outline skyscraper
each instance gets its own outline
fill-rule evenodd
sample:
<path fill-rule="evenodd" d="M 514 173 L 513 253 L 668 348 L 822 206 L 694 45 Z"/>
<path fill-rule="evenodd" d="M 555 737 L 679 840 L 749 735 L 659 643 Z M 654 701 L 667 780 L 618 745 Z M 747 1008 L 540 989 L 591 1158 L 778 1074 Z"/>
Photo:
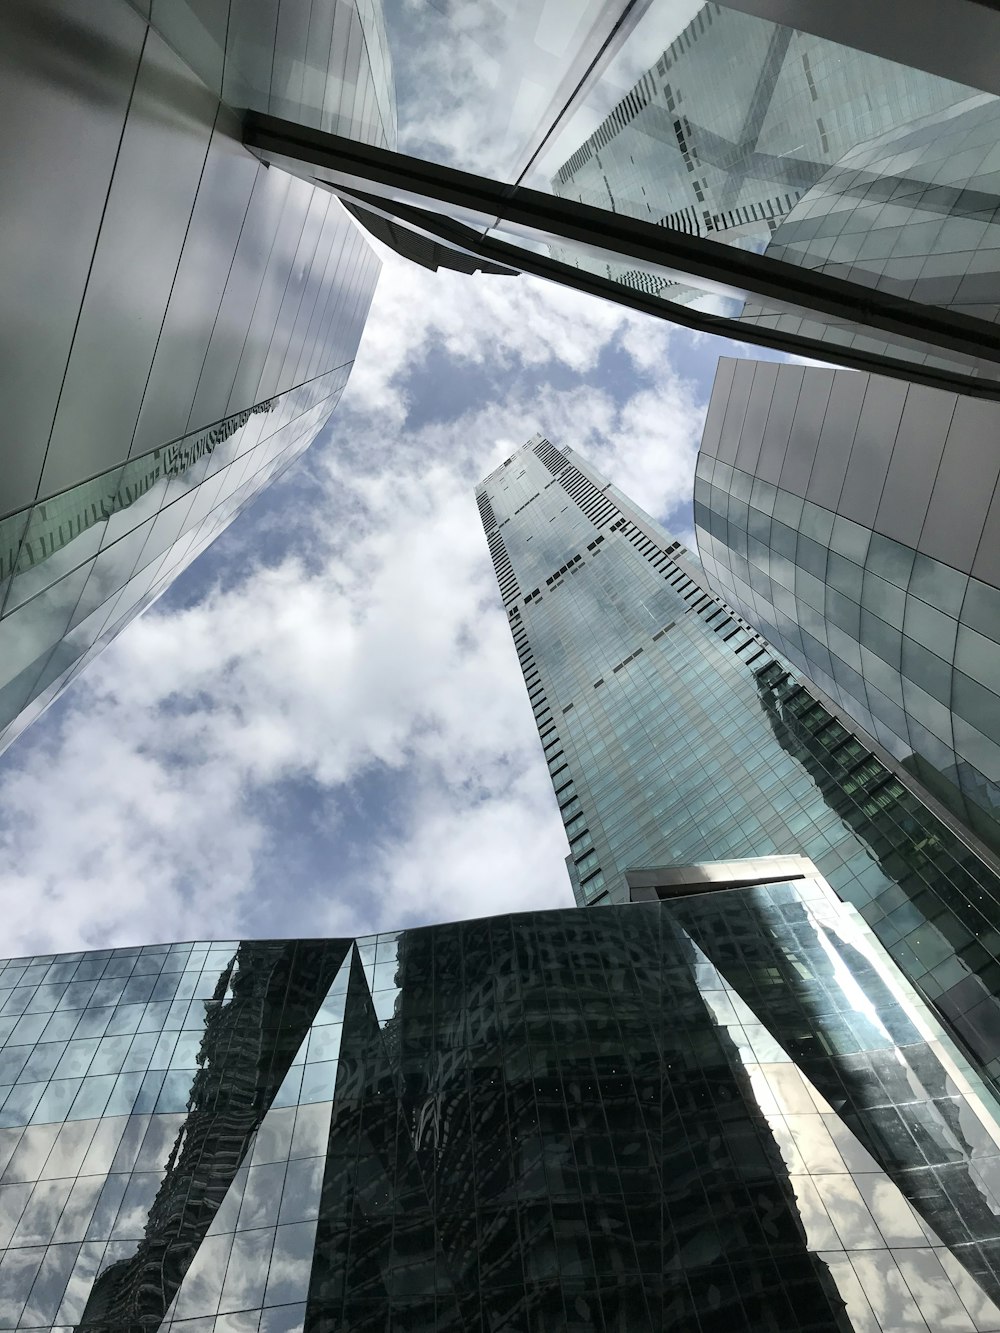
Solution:
<path fill-rule="evenodd" d="M 996 449 L 1000 417 L 994 405 L 881 378 L 790 366 L 720 361 L 699 457 L 695 485 L 695 524 L 701 563 L 714 590 L 736 608 L 810 680 L 939 796 L 995 851 L 1000 851 L 1000 645 L 1000 463 Z"/>
<path fill-rule="evenodd" d="M 242 146 L 238 107 L 278 111 L 385 146 L 394 144 L 394 111 L 379 13 L 366 1 L 339 0 L 308 26 L 309 6 L 287 0 L 273 7 L 270 28 L 260 6 L 171 4 L 106 0 L 80 5 L 59 0 L 13 0 L 0 9 L 0 102 L 8 129 L 0 239 L 4 340 L 0 384 L 0 746 L 8 741 L 272 479 L 318 435 L 346 384 L 375 286 L 379 264 L 340 204 L 326 191 L 263 165 Z"/>
<path fill-rule="evenodd" d="M 760 635 L 716 595 L 690 553 L 578 456 L 536 435 L 479 486 L 477 497 L 501 592 L 569 842 L 567 866 L 579 904 L 627 902 L 636 873 L 645 869 L 769 855 L 807 855 L 842 899 L 855 906 L 909 979 L 967 1045 L 986 1077 L 1000 1079 L 1000 952 L 996 933 L 1000 885 L 995 860 L 933 798 L 917 796 L 889 754 L 865 746 L 826 705 L 808 692 Z"/>
<path fill-rule="evenodd" d="M 357 939 L 203 942 L 15 959 L 0 966 L 0 1329 L 216 1333 L 400 1333 L 660 1333 L 664 1329 L 799 1333 L 995 1330 L 1000 1326 L 1000 1126 L 957 1052 L 863 926 L 805 862 L 715 867 L 714 891 L 692 894 L 652 880 L 634 902 L 597 913 L 573 909 L 504 916 Z"/>

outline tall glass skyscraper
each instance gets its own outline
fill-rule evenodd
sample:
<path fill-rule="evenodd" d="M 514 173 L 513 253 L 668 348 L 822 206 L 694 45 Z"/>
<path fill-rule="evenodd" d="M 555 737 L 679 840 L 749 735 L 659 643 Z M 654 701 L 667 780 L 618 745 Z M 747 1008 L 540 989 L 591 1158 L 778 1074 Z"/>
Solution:
<path fill-rule="evenodd" d="M 380 14 L 368 0 L 336 0 L 310 23 L 310 0 L 206 5 L 124 0 L 12 0 L 0 7 L 0 106 L 8 130 L 0 237 L 4 342 L 0 378 L 0 748 L 9 741 L 279 473 L 315 439 L 338 402 L 350 372 L 377 279 L 379 263 L 342 207 L 327 191 L 262 164 L 241 145 L 240 115 L 246 107 L 288 115 L 386 147 L 395 144 L 395 115 Z"/>
<path fill-rule="evenodd" d="M 871 376 L 729 359 L 720 361 L 697 466 L 693 509 L 700 558 L 711 585 L 820 689 L 948 804 L 996 853 L 1000 851 L 1000 500 L 998 492 L 1000 415 L 995 405 Z"/>
<path fill-rule="evenodd" d="M 578 456 L 536 435 L 479 486 L 477 497 L 501 592 L 569 842 L 568 870 L 579 904 L 627 902 L 637 873 L 651 868 L 788 854 L 808 856 L 843 900 L 854 905 L 909 979 L 967 1045 L 985 1075 L 1000 1081 L 1000 878 L 988 853 L 971 847 L 965 831 L 943 808 L 909 790 L 890 756 L 865 746 L 829 707 L 809 693 L 756 631 L 712 591 L 694 557 Z"/>
<path fill-rule="evenodd" d="M 872 937 L 804 861 L 753 868 L 772 883 L 731 890 L 720 872 L 710 893 L 651 884 L 628 906 L 519 914 L 356 939 L 202 942 L 13 959 L 0 968 L 0 1329 L 106 1333 L 554 1333 L 721 1333 L 942 1333 L 1000 1328 L 1000 1132 L 990 1100 Z"/>

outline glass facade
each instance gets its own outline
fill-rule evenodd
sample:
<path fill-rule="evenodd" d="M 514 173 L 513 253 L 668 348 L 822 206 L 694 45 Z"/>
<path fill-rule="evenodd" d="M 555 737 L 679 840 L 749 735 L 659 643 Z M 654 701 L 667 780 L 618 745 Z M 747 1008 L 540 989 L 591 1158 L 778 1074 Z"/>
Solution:
<path fill-rule="evenodd" d="M 82 6 L 67 0 L 13 0 L 0 11 L 0 105 L 10 130 L 0 256 L 7 341 L 0 373 L 0 692 L 0 746 L 7 744 L 126 622 L 162 590 L 248 501 L 316 437 L 339 400 L 355 356 L 380 265 L 337 200 L 322 188 L 264 166 L 242 146 L 239 114 L 246 107 L 282 114 L 387 147 L 395 144 L 395 115 L 381 18 L 366 0 L 337 0 L 312 20 L 310 0 L 283 0 L 215 6 L 182 0 L 102 0 Z"/>
<path fill-rule="evenodd" d="M 845 153 L 881 133 L 953 105 L 968 94 L 962 85 L 732 9 L 707 3 L 589 137 L 554 173 L 550 187 L 558 194 L 762 254 L 799 201 Z M 696 299 L 703 294 L 679 284 L 675 293 L 665 285 L 658 294 L 671 299 Z M 608 274 L 623 282 L 649 283 L 644 272 L 619 268 Z M 738 317 L 741 303 L 734 301 L 727 312 Z"/>
<path fill-rule="evenodd" d="M 536 436 L 478 487 L 478 500 L 501 591 L 569 843 L 568 869 L 578 903 L 625 901 L 630 868 L 768 855 L 808 855 L 841 898 L 855 906 L 903 971 L 968 1047 L 989 1079 L 1000 1079 L 1000 935 L 1000 877 L 951 822 L 908 789 L 895 771 L 794 680 L 766 641 L 712 591 L 691 555 L 575 453 Z"/>
<path fill-rule="evenodd" d="M 952 0 L 948 46 L 908 31 L 890 53 L 878 31 L 815 0 L 801 7 L 801 29 L 774 23 L 763 0 L 718 4 L 510 2 L 456 17 L 373 0 L 227 0 L 99 0 L 82 15 L 73 0 L 10 0 L 0 17 L 0 103 L 15 149 L 5 169 L 7 216 L 0 256 L 8 326 L 19 330 L 0 367 L 0 405 L 7 428 L 0 443 L 0 745 L 11 739 L 117 628 L 154 596 L 241 505 L 322 428 L 353 360 L 378 269 L 330 190 L 399 251 L 432 266 L 539 273 L 686 323 L 997 397 L 1000 333 L 996 328 L 997 77 L 981 55 L 1000 19 L 974 0 Z M 225 472 L 203 442 L 225 435 L 231 458 Z M 150 479 L 142 501 L 113 499 L 134 489 L 132 470 Z"/>
<path fill-rule="evenodd" d="M 997 207 L 991 134 L 1000 83 L 977 47 L 1000 42 L 1000 23 L 979 5 L 957 0 L 946 17 L 926 14 L 901 41 L 887 42 L 883 27 L 818 0 L 796 7 L 796 28 L 775 21 L 769 0 L 699 4 L 675 0 L 566 6 L 512 1 L 473 10 L 460 25 L 449 10 L 413 16 L 404 4 L 387 5 L 387 41 L 396 56 L 402 157 L 358 153 L 351 144 L 310 133 L 315 123 L 251 118 L 247 141 L 265 157 L 385 214 L 424 237 L 480 258 L 565 282 L 696 328 L 718 330 L 788 350 L 821 353 L 840 363 L 995 397 L 1000 343 L 991 313 L 997 254 L 985 232 Z M 950 224 L 935 244 L 953 252 L 950 289 L 935 263 L 916 270 L 913 256 L 929 257 L 929 223 L 947 217 Z M 948 44 L 930 37 L 947 25 Z"/>
<path fill-rule="evenodd" d="M 850 150 L 804 195 L 773 234 L 766 254 L 820 272 L 840 275 L 885 292 L 938 305 L 996 323 L 1000 305 L 1000 101 L 980 94 L 871 138 Z M 876 352 L 886 350 L 886 343 L 855 327 L 773 314 L 750 302 L 741 315 L 744 320 Z M 928 364 L 946 364 L 928 353 Z"/>
<path fill-rule="evenodd" d="M 1000 420 L 993 406 L 886 379 L 806 368 L 725 361 L 720 366 L 700 453 L 695 484 L 695 523 L 701 562 L 713 587 L 830 698 L 918 776 L 996 851 L 1000 849 L 1000 560 L 1000 504 L 995 485 L 1000 468 L 994 445 Z"/>
<path fill-rule="evenodd" d="M 598 914 L 571 910 L 513 915 L 350 940 L 205 942 L 17 959 L 0 966 L 0 1328 L 271 1333 L 389 1331 L 655 1333 L 664 1328 L 942 1333 L 1000 1328 L 1000 1133 L 988 1097 L 865 927 L 806 865 L 794 880 L 623 905 Z"/>

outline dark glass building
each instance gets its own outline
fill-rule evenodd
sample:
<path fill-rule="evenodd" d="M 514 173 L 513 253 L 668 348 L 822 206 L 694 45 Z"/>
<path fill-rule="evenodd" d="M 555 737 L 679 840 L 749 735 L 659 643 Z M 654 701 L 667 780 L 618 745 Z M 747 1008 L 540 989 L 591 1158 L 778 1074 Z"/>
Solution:
<path fill-rule="evenodd" d="M 990 854 L 932 796 L 910 785 L 907 773 L 874 741 L 866 745 L 832 706 L 802 684 L 756 630 L 713 591 L 694 557 L 577 455 L 536 436 L 480 485 L 477 497 L 503 599 L 569 842 L 568 869 L 578 903 L 604 904 L 628 900 L 630 872 L 638 868 L 774 855 L 807 855 L 843 900 L 855 906 L 905 974 L 964 1042 L 987 1078 L 1000 1080 L 1000 877 Z"/>
<path fill-rule="evenodd" d="M 345 389 L 380 267 L 358 229 L 327 190 L 263 165 L 242 146 L 240 116 L 246 107 L 290 116 L 382 146 L 394 145 L 395 120 L 380 14 L 367 0 L 329 0 L 310 22 L 310 0 L 206 4 L 189 0 L 115 0 L 11 0 L 0 8 L 0 106 L 7 130 L 0 242 L 4 340 L 0 380 L 0 747 L 8 742 L 320 432 Z"/>
<path fill-rule="evenodd" d="M 1000 1328 L 1000 1129 L 955 1050 L 864 926 L 801 859 L 647 872 L 631 891 L 639 901 L 596 913 L 567 910 L 515 915 L 346 940 L 205 942 L 17 959 L 0 966 L 0 1329 L 188 1330 L 192 1333 L 432 1332 L 656 1333 L 665 1328 L 832 1333 L 986 1330 Z"/>
<path fill-rule="evenodd" d="M 720 363 L 698 461 L 695 485 L 695 523 L 701 563 L 712 586 L 838 706 L 952 808 L 997 853 L 1000 847 L 1000 501 L 998 493 L 1000 416 L 994 405 L 881 378 L 809 368 L 724 360 Z"/>

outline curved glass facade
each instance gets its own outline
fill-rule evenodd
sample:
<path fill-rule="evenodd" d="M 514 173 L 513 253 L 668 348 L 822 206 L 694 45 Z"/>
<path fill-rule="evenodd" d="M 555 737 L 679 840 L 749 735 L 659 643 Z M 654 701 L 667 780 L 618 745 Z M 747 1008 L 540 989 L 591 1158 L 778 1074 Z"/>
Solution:
<path fill-rule="evenodd" d="M 845 152 L 885 131 L 956 103 L 969 94 L 962 85 L 717 4 L 707 4 L 650 66 L 638 83 L 555 173 L 550 185 L 554 193 L 763 254 L 787 216 Z M 704 295 L 679 283 L 676 292 L 666 285 L 657 293 L 672 300 L 695 300 Z M 643 284 L 644 273 L 618 267 L 608 273 L 619 281 Z M 732 301 L 727 313 L 739 315 L 739 301 Z"/>
<path fill-rule="evenodd" d="M 994 849 L 1000 848 L 1000 699 L 996 692 L 1000 674 L 1000 503 L 995 442 L 1000 419 L 994 406 L 869 376 L 763 363 L 723 361 L 718 375 L 697 466 L 693 512 L 701 561 L 712 586 L 829 697 L 917 775 Z"/>
<path fill-rule="evenodd" d="M 164 588 L 248 501 L 316 437 L 339 400 L 353 361 L 376 282 L 379 265 L 338 201 L 325 190 L 263 165 L 241 146 L 238 108 L 278 112 L 388 148 L 395 144 L 395 114 L 384 32 L 378 11 L 366 0 L 339 0 L 313 15 L 309 0 L 207 6 L 192 0 L 158 0 L 154 6 L 107 0 L 84 6 L 60 0 L 12 0 L 0 12 L 0 102 L 15 152 L 5 167 L 4 226 L 0 242 L 7 336 L 0 377 L 0 746 L 7 743 L 123 625 Z"/>
<path fill-rule="evenodd" d="M 522 914 L 344 940 L 201 942 L 16 959 L 0 967 L 0 1328 L 211 1333 L 317 1333 L 325 1329 L 468 1333 L 502 1330 L 651 1333 L 670 1327 L 847 1333 L 986 1330 L 1000 1326 L 999 1131 L 991 1102 L 864 927 L 807 866 L 792 880 L 609 908 Z"/>

